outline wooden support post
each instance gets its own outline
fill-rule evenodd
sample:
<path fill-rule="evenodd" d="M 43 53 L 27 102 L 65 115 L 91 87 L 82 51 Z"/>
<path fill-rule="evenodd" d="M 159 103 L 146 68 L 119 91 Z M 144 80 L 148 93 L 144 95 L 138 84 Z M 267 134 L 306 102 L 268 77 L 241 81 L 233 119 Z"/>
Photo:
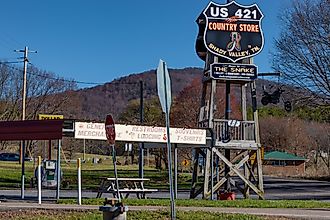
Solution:
<path fill-rule="evenodd" d="M 214 151 L 220 158 L 224 163 L 230 167 L 231 171 L 235 172 L 239 178 L 245 182 L 243 183 L 245 183 L 257 194 L 258 194 L 259 197 L 263 198 L 263 191 L 259 190 L 256 186 L 244 177 L 244 175 L 240 173 L 241 172 L 237 169 L 235 167 L 231 162 L 227 160 L 227 158 L 223 155 L 216 149 L 214 149 Z M 248 156 L 245 157 L 248 158 Z"/>
<path fill-rule="evenodd" d="M 193 161 L 193 167 L 192 180 L 192 184 L 190 192 L 190 199 L 195 198 L 195 196 L 194 198 L 197 183 L 198 177 L 198 163 L 199 153 L 200 149 L 195 149 L 194 152 L 195 150 Z"/>
<path fill-rule="evenodd" d="M 246 179 L 250 180 L 250 175 L 249 171 L 248 166 L 249 161 L 247 161 L 244 165 L 244 175 Z M 245 199 L 248 199 L 250 197 L 250 193 L 248 184 L 245 184 L 244 186 L 244 190 L 243 195 Z"/>
<path fill-rule="evenodd" d="M 256 159 L 258 164 L 257 168 L 258 176 L 258 182 L 259 190 L 262 191 L 262 196 L 259 196 L 259 199 L 264 199 L 263 195 L 264 193 L 263 184 L 263 180 L 262 165 L 261 152 L 261 148 L 259 147 L 257 151 L 257 155 Z"/>
<path fill-rule="evenodd" d="M 207 199 L 207 196 L 206 196 L 208 192 L 210 181 L 209 183 L 210 179 L 209 177 L 210 173 L 211 156 L 211 150 L 207 148 L 206 149 L 206 161 L 204 169 L 204 188 L 203 199 Z"/>
<path fill-rule="evenodd" d="M 249 156 L 247 155 L 245 155 L 243 159 L 233 167 L 233 169 L 219 181 L 217 183 L 213 188 L 213 191 L 217 192 L 219 188 L 227 181 L 228 177 L 234 174 L 234 169 L 238 170 L 239 168 L 243 166 L 245 162 L 249 159 Z M 213 152 L 217 154 L 221 154 L 217 149 L 213 149 Z M 211 194 L 209 193 L 206 195 L 208 196 Z"/>
<path fill-rule="evenodd" d="M 263 195 L 264 191 L 263 186 L 263 178 L 262 169 L 261 150 L 260 139 L 259 128 L 259 124 L 258 113 L 256 95 L 256 83 L 254 80 L 251 84 L 252 103 L 253 110 L 254 114 L 255 128 L 255 136 L 256 142 L 258 146 L 257 154 L 256 159 L 257 164 L 258 180 L 258 184 L 259 188 L 262 193 L 262 196 L 259 196 L 259 199 L 263 199 Z"/>

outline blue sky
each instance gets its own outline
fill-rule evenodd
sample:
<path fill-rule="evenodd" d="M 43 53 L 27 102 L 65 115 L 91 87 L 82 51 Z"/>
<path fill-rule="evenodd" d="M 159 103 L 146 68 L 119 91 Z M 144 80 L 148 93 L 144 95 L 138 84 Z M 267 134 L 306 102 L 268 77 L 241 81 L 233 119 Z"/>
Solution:
<path fill-rule="evenodd" d="M 62 77 L 79 81 L 88 82 L 105 83 L 119 77 L 156 68 L 160 59 L 165 60 L 170 68 L 203 67 L 203 63 L 195 53 L 195 41 L 198 28 L 195 21 L 198 16 L 207 5 L 209 1 L 205 0 L 172 0 L 160 1 L 142 0 L 138 1 L 90 0 L 58 0 L 54 1 L 40 0 L 21 1 L 17 0 L 2 1 L 0 17 L 1 21 L 0 42 L 0 60 L 14 61 L 21 55 L 12 51 L 16 49 L 23 49 L 26 45 L 32 50 L 38 50 L 37 54 L 29 54 L 30 62 L 41 69 L 53 72 Z M 237 2 L 243 5 L 257 3 L 265 16 L 262 23 L 265 39 L 265 45 L 263 51 L 254 58 L 254 63 L 259 66 L 259 72 L 271 72 L 271 57 L 270 52 L 274 49 L 273 44 L 281 28 L 278 16 L 282 10 L 290 5 L 290 0 L 271 1 L 267 0 L 238 0 Z M 79 87 L 89 87 L 92 85 L 79 84 Z M 217 0 L 216 3 L 226 3 L 226 0 Z"/>

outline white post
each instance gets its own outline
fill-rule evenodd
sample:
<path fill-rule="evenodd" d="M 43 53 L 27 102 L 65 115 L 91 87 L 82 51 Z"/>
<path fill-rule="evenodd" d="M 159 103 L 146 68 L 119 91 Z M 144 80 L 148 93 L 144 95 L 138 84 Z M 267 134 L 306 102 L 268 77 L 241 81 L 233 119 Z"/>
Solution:
<path fill-rule="evenodd" d="M 60 162 L 61 163 L 60 159 L 61 145 L 61 140 L 58 140 L 58 144 L 57 161 L 57 182 L 56 199 L 59 200 L 60 198 L 60 192 L 61 176 L 61 166 Z"/>
<path fill-rule="evenodd" d="M 77 166 L 78 182 L 78 205 L 81 205 L 81 160 L 79 157 L 77 160 Z"/>
<path fill-rule="evenodd" d="M 38 176 L 37 174 L 38 180 L 37 179 L 38 183 L 38 204 L 41 205 L 42 196 L 41 195 L 41 178 L 42 180 L 41 171 L 41 156 L 38 156 Z"/>
<path fill-rule="evenodd" d="M 85 161 L 85 151 L 86 143 L 85 145 L 86 141 L 84 138 L 83 143 L 83 161 Z"/>
<path fill-rule="evenodd" d="M 174 198 L 177 199 L 178 189 L 178 153 L 177 144 L 175 144 L 174 153 L 174 190 L 175 188 L 174 194 Z"/>
<path fill-rule="evenodd" d="M 149 152 L 149 148 L 147 148 L 147 166 L 150 167 L 150 160 L 149 155 L 150 157 Z"/>

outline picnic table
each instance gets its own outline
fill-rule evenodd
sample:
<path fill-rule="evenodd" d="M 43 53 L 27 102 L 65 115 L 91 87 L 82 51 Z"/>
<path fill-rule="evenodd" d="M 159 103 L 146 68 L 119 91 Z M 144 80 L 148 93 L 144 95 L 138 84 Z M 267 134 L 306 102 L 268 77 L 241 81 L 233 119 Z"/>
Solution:
<path fill-rule="evenodd" d="M 146 194 L 149 193 L 156 192 L 159 190 L 155 189 L 148 189 L 144 188 L 144 182 L 149 181 L 150 181 L 150 179 L 144 178 L 118 178 L 119 188 L 119 193 L 121 198 L 128 198 L 128 197 L 131 193 L 136 194 L 138 199 L 147 199 Z M 118 198 L 117 197 L 116 178 L 102 178 L 98 192 L 96 198 L 101 198 L 103 192 L 104 193 L 112 193 L 114 198 Z"/>

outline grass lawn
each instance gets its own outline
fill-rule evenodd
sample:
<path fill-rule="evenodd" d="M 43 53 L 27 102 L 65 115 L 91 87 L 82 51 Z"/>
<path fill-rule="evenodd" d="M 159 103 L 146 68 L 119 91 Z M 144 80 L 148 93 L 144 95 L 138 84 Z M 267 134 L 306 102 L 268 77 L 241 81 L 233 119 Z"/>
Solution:
<path fill-rule="evenodd" d="M 218 200 L 214 201 L 208 200 L 184 199 L 177 199 L 176 202 L 176 206 L 195 207 L 226 207 L 249 208 L 330 208 L 330 202 L 325 202 L 309 200 L 238 200 L 232 201 L 226 200 Z M 128 206 L 170 206 L 170 203 L 169 199 L 125 199 L 124 204 Z M 90 205 L 102 205 L 105 199 L 83 199 L 81 204 Z M 63 204 L 77 204 L 76 200 L 72 199 L 63 199 L 58 201 L 58 203 Z"/>
<path fill-rule="evenodd" d="M 88 162 L 82 164 L 82 189 L 97 190 L 99 186 L 102 177 L 114 177 L 112 161 L 108 159 L 102 161 L 102 163 L 95 164 Z M 0 188 L 19 188 L 21 181 L 21 165 L 17 162 L 8 162 L 0 161 Z M 164 188 L 168 189 L 169 187 L 167 182 L 168 178 L 168 174 L 167 171 L 159 171 L 153 168 L 145 167 L 144 172 L 144 177 L 150 179 L 150 181 L 144 184 L 149 188 L 155 188 L 160 189 Z M 63 181 L 68 182 L 68 188 L 77 189 L 77 172 L 76 163 L 68 163 L 62 162 L 61 165 L 63 172 Z M 119 177 L 138 177 L 138 165 L 126 165 L 128 166 L 119 165 L 117 168 Z M 30 180 L 34 175 L 35 163 L 29 161 L 25 163 L 25 181 L 26 187 L 29 187 Z M 189 189 L 191 184 L 190 181 L 190 174 L 180 173 L 178 176 L 178 185 L 180 189 Z"/>
<path fill-rule="evenodd" d="M 66 211 L 44 210 L 11 210 L 13 211 L 1 212 L 0 211 L 0 215 L 6 219 L 21 219 L 30 220 L 34 219 L 43 220 L 52 220 L 59 219 L 74 220 L 78 219 L 83 220 L 102 220 L 102 212 L 96 211 L 79 212 L 73 211 Z M 198 220 L 213 219 L 242 220 L 261 220 L 265 219 L 269 220 L 276 219 L 286 219 L 284 218 L 279 218 L 263 217 L 241 214 L 225 214 L 205 212 L 185 212 L 177 211 L 177 219 L 182 220 L 192 220 L 190 219 Z M 170 219 L 170 215 L 169 211 L 163 210 L 165 211 L 127 211 L 127 219 L 130 220 L 136 219 L 151 220 L 157 219 L 160 220 Z"/>

